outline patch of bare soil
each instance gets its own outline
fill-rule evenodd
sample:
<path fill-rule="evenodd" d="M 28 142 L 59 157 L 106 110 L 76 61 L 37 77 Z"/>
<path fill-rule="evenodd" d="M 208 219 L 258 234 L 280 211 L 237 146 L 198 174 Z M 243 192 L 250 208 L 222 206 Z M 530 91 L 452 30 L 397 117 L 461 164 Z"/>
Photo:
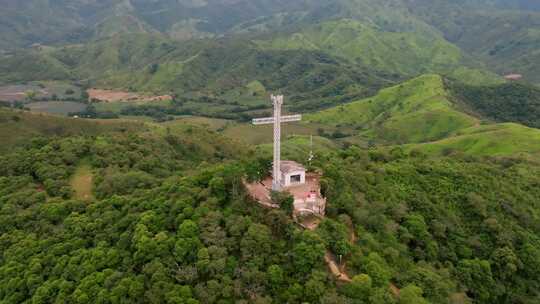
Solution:
<path fill-rule="evenodd" d="M 117 101 L 126 102 L 151 101 L 157 101 L 172 100 L 172 96 L 168 95 L 152 96 L 147 96 L 136 93 L 131 92 L 119 91 L 115 90 L 93 89 L 89 89 L 87 92 L 89 96 L 90 100 L 97 100 L 103 102 L 119 102 Z"/>
<path fill-rule="evenodd" d="M 333 254 L 328 251 L 327 251 L 324 257 L 328 267 L 332 273 L 339 281 L 346 282 L 350 282 L 352 281 L 348 275 L 340 269 Z"/>

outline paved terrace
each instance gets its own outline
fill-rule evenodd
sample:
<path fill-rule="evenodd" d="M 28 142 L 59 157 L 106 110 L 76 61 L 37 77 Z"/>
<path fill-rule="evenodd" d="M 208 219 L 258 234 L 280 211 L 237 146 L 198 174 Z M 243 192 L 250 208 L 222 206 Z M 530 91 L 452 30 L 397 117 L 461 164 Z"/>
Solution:
<path fill-rule="evenodd" d="M 290 192 L 295 200 L 294 206 L 295 208 L 295 214 L 306 210 L 312 210 L 318 213 L 324 214 L 326 200 L 320 195 L 320 175 L 315 173 L 306 173 L 306 183 L 304 184 L 285 188 L 284 190 Z M 271 201 L 270 195 L 272 184 L 272 178 L 270 177 L 258 183 L 245 184 L 250 195 L 262 205 L 271 208 L 278 208 L 280 207 Z M 310 203 L 305 201 L 311 192 L 315 193 L 317 197 L 317 203 Z"/>

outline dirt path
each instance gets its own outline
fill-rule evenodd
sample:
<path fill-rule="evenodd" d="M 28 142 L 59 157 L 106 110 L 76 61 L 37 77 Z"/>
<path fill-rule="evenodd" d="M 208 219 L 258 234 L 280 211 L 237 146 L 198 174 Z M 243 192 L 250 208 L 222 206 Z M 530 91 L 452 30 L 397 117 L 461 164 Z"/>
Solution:
<path fill-rule="evenodd" d="M 332 273 L 339 281 L 346 282 L 351 282 L 351 280 L 348 275 L 344 272 L 342 272 L 338 266 L 337 262 L 336 262 L 334 257 L 328 250 L 325 254 L 325 262 L 327 263 L 328 267 Z"/>
<path fill-rule="evenodd" d="M 80 165 L 76 170 L 73 176 L 70 181 L 70 184 L 75 193 L 75 198 L 81 200 L 85 201 L 89 201 L 93 199 L 92 189 L 93 185 L 93 176 L 90 165 Z"/>
<path fill-rule="evenodd" d="M 357 237 L 355 232 L 353 228 L 351 226 L 350 231 L 350 240 L 348 240 L 352 243 L 350 244 L 355 244 L 357 240 Z"/>
<path fill-rule="evenodd" d="M 343 265 L 340 266 L 336 260 L 336 257 L 328 250 L 326 250 L 324 258 L 326 263 L 331 273 L 335 276 L 337 280 L 343 282 L 348 283 L 352 281 L 348 275 Z M 306 229 L 311 230 L 315 230 L 322 219 L 317 217 L 317 221 L 312 221 L 308 220 L 308 223 L 300 223 L 300 225 Z M 356 241 L 356 235 L 352 228 L 350 234 L 350 241 L 353 245 Z"/>
<path fill-rule="evenodd" d="M 390 289 L 393 295 L 399 298 L 400 294 L 400 290 L 395 284 L 391 283 L 390 284 Z"/>
<path fill-rule="evenodd" d="M 248 191 L 249 195 L 258 202 L 258 203 L 264 207 L 269 208 L 279 208 L 279 205 L 273 203 L 269 194 L 268 186 L 263 183 L 264 182 L 256 183 L 248 183 L 245 181 L 243 181 L 244 185 Z"/>

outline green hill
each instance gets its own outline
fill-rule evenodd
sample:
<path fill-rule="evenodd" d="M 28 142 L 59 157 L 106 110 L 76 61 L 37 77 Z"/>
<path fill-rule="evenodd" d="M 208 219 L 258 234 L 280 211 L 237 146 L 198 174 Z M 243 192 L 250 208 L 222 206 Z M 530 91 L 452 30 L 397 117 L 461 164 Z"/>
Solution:
<path fill-rule="evenodd" d="M 529 82 L 540 83 L 540 74 L 539 55 L 537 51 L 540 46 L 540 12 L 538 12 L 538 4 L 531 1 L 473 1 L 415 0 L 407 2 L 412 13 L 441 31 L 449 41 L 460 47 L 461 49 L 486 63 L 492 71 L 502 74 L 519 73 Z"/>
<path fill-rule="evenodd" d="M 0 51 L 11 51 L 37 43 L 57 46 L 73 43 L 83 43 L 126 33 L 159 33 L 180 40 L 248 34 L 272 33 L 286 31 L 301 34 L 291 37 L 282 37 L 272 43 L 273 47 L 323 47 L 335 38 L 339 41 L 334 50 L 324 50 L 358 59 L 384 69 L 388 68 L 403 72 L 438 72 L 462 58 L 475 68 L 484 67 L 474 62 L 481 61 L 490 69 L 500 74 L 515 72 L 523 74 L 528 81 L 539 84 L 538 46 L 540 26 L 538 5 L 530 0 L 501 1 L 483 0 L 450 1 L 440 0 L 296 0 L 288 1 L 280 0 L 232 1 L 220 0 L 198 1 L 191 0 L 181 1 L 162 0 L 152 1 L 123 1 L 119 0 L 87 1 L 82 0 L 45 2 L 37 0 L 24 1 L 6 0 L 0 15 L 0 36 L 4 38 L 0 43 Z M 360 40 L 357 33 L 349 42 L 351 26 L 335 26 L 343 19 L 351 19 L 361 23 L 366 28 L 358 29 L 362 34 Z M 312 33 L 321 23 L 325 24 L 321 38 L 337 29 L 340 33 L 327 41 L 321 41 Z M 412 60 L 410 65 L 400 64 L 400 53 L 405 59 Z M 360 46 L 364 46 L 361 57 L 355 50 Z"/>
<path fill-rule="evenodd" d="M 287 104 L 296 109 L 316 109 L 333 105 L 373 94 L 382 87 L 392 84 L 396 77 L 369 67 L 340 60 L 320 51 L 302 50 L 261 50 L 248 39 L 202 40 L 180 43 L 155 34 L 132 34 L 116 36 L 85 45 L 75 45 L 40 51 L 22 52 L 18 57 L 22 63 L 28 55 L 28 60 L 21 66 L 11 57 L 0 58 L 0 66 L 5 67 L 5 73 L 0 78 L 3 82 L 22 82 L 41 78 L 64 79 L 77 79 L 88 85 L 110 88 L 148 92 L 160 94 L 172 93 L 187 99 L 188 103 L 182 111 L 210 115 L 217 113 L 237 114 L 242 112 L 269 108 L 266 92 L 282 91 L 292 101 Z M 252 85 L 258 82 L 259 89 L 254 92 Z M 52 64 L 38 64 L 47 60 Z"/>
<path fill-rule="evenodd" d="M 529 128 L 518 124 L 510 123 L 497 124 L 477 126 L 461 130 L 450 137 L 433 142 L 411 145 L 407 145 L 408 149 L 415 149 L 428 154 L 442 155 L 457 152 L 465 153 L 470 155 L 483 156 L 511 156 L 515 157 L 531 155 L 537 158 L 540 156 L 540 133 L 539 129 Z"/>
<path fill-rule="evenodd" d="M 503 105 L 504 95 L 498 94 L 501 101 L 498 106 L 490 107 L 488 102 L 485 107 L 479 99 L 476 111 L 471 111 L 472 105 L 460 100 L 460 95 L 454 94 L 446 88 L 442 78 L 436 75 L 425 75 L 399 85 L 383 90 L 376 96 L 305 116 L 307 121 L 330 125 L 351 132 L 349 140 L 359 140 L 374 144 L 412 144 L 408 146 L 431 154 L 442 154 L 458 151 L 473 155 L 511 156 L 521 154 L 539 155 L 540 149 L 540 130 L 526 127 L 516 124 L 484 124 L 481 119 L 504 121 L 512 121 L 512 118 L 525 122 L 527 115 L 520 120 L 512 113 L 530 112 L 530 117 L 534 116 L 535 103 L 518 103 L 513 106 Z M 488 95 L 494 92 L 478 87 L 478 95 L 484 93 Z M 516 87 L 521 85 L 509 84 L 502 87 Z M 502 111 L 506 107 L 512 107 L 512 111 Z M 474 117 L 466 112 L 477 113 Z M 486 97 L 483 101 L 495 100 Z M 495 87 L 488 87 L 495 91 Z"/>
<path fill-rule="evenodd" d="M 79 135 L 97 135 L 110 132 L 129 132 L 136 132 L 148 129 L 143 124 L 128 121 L 116 120 L 90 120 L 60 117 L 46 114 L 39 114 L 22 111 L 16 111 L 0 108 L 0 141 L 3 143 L 0 147 L 0 151 L 11 151 L 16 146 L 21 146 L 28 143 L 33 137 L 61 137 Z"/>
<path fill-rule="evenodd" d="M 315 139 L 327 151 L 314 159 L 313 167 L 325 173 L 321 183 L 327 202 L 326 215 L 316 230 L 306 230 L 297 225 L 286 208 L 270 210 L 259 206 L 246 193 L 242 183 L 244 177 L 268 170 L 269 159 L 215 133 L 186 124 L 172 127 L 154 126 L 149 132 L 86 134 L 33 141 L 22 148 L 0 154 L 0 251 L 0 300 L 4 302 L 58 302 L 91 303 L 96 299 L 108 303 L 304 303 L 447 303 L 457 302 L 486 304 L 524 301 L 534 303 L 538 295 L 529 291 L 539 289 L 540 249 L 539 163 L 521 160 L 448 157 L 413 156 L 396 149 L 389 153 L 382 149 L 365 150 L 355 147 L 336 151 L 326 139 Z M 349 282 L 338 280 L 327 268 L 325 257 L 341 256 L 341 269 L 353 279 Z M 297 145 L 307 145 L 306 137 L 297 137 Z"/>
<path fill-rule="evenodd" d="M 336 215 L 342 223 L 356 228 L 361 254 L 373 259 L 348 259 L 346 268 L 353 274 L 367 274 L 374 287 L 377 280 L 387 278 L 386 271 L 393 273 L 391 281 L 400 289 L 401 299 L 410 293 L 410 283 L 418 287 L 415 294 L 421 294 L 428 300 L 415 299 L 409 303 L 475 303 L 536 302 L 539 294 L 528 290 L 540 288 L 535 272 L 540 264 L 540 247 L 539 204 L 540 190 L 537 186 L 540 180 L 538 163 L 516 160 L 483 159 L 474 157 L 410 157 L 396 150 L 390 154 L 351 148 L 340 153 L 338 157 L 325 158 L 321 163 L 325 174 L 329 201 L 327 213 Z M 377 300 L 365 301 L 371 304 L 393 302 Z M 382 262 L 366 266 L 375 259 Z"/>
<path fill-rule="evenodd" d="M 449 99 L 441 77 L 437 75 L 424 75 L 399 85 L 383 90 L 376 96 L 326 110 L 307 116 L 308 121 L 328 124 L 357 129 L 357 135 L 367 140 L 372 140 L 399 143 L 406 143 L 431 141 L 447 137 L 458 130 L 475 125 L 479 120 L 456 109 Z"/>
<path fill-rule="evenodd" d="M 384 71 L 408 75 L 414 75 L 426 71 L 437 72 L 448 71 L 459 65 L 463 61 L 461 52 L 457 47 L 449 43 L 435 33 L 431 34 L 415 31 L 390 32 L 379 30 L 350 19 L 332 21 L 313 26 L 291 35 L 279 36 L 271 40 L 259 41 L 258 45 L 264 49 L 289 50 L 301 49 L 325 51 L 333 55 L 361 63 Z"/>
<path fill-rule="evenodd" d="M 0 68 L 3 72 L 0 76 L 0 83 L 10 83 L 27 82 L 37 80 L 68 80 L 72 78 L 71 70 L 60 61 L 46 53 L 35 51 L 26 51 L 14 55 L 4 56 L 0 55 Z"/>

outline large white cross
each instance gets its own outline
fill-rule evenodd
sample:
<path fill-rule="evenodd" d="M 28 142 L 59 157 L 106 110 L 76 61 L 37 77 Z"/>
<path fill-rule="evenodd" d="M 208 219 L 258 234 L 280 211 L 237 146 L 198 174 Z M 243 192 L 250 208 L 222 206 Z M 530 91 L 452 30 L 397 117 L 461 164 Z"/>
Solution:
<path fill-rule="evenodd" d="M 272 95 L 271 97 L 273 104 L 274 109 L 274 113 L 273 117 L 261 118 L 257 119 L 253 119 L 252 124 L 257 125 L 274 124 L 274 132 L 273 155 L 273 181 L 272 188 L 275 192 L 281 190 L 281 180 L 280 157 L 280 149 L 281 127 L 281 123 L 299 121 L 302 119 L 302 115 L 295 115 L 281 116 L 281 107 L 283 103 L 283 95 L 276 96 Z"/>

